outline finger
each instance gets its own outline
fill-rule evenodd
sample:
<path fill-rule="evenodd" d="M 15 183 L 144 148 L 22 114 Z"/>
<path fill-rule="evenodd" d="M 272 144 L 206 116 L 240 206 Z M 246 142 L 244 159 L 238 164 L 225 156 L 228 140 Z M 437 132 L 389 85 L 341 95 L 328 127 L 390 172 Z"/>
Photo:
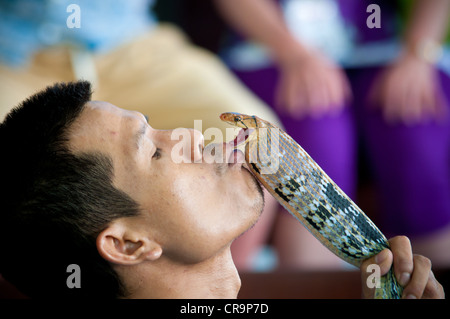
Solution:
<path fill-rule="evenodd" d="M 438 75 L 432 71 L 431 80 L 425 82 L 427 95 L 424 98 L 424 105 L 426 109 L 427 114 L 430 118 L 435 120 L 438 122 L 442 120 L 441 116 L 445 113 L 441 113 L 446 109 L 446 101 L 445 96 L 442 89 Z"/>
<path fill-rule="evenodd" d="M 325 102 L 326 88 L 324 83 L 319 75 L 311 75 L 307 80 L 305 84 L 307 95 L 307 105 L 310 114 L 314 117 L 318 117 L 322 114 L 325 107 L 324 102 Z"/>
<path fill-rule="evenodd" d="M 437 93 L 434 86 L 434 82 L 423 82 L 422 87 L 422 91 L 420 105 L 420 113 L 417 121 L 421 123 L 425 123 L 429 118 L 435 118 L 435 114 L 437 107 L 438 100 L 437 97 Z"/>
<path fill-rule="evenodd" d="M 431 261 L 427 258 L 423 256 L 419 255 L 414 255 L 413 259 L 414 263 L 414 270 L 411 278 L 408 284 L 404 288 L 403 294 L 402 298 L 411 299 L 417 299 L 422 298 L 422 296 L 428 283 L 431 270 Z"/>
<path fill-rule="evenodd" d="M 377 264 L 380 268 L 380 275 L 383 276 L 387 274 L 391 268 L 392 267 L 393 259 L 393 255 L 392 251 L 388 249 L 385 249 L 382 251 L 374 257 L 374 263 Z"/>
<path fill-rule="evenodd" d="M 400 106 L 402 122 L 407 125 L 412 125 L 420 121 L 421 114 L 421 110 L 423 107 L 423 100 L 425 96 L 425 92 L 421 91 L 421 86 L 417 87 L 413 85 L 408 87 L 406 92 L 402 96 L 402 101 Z"/>
<path fill-rule="evenodd" d="M 343 103 L 344 93 L 342 90 L 342 85 L 341 85 L 339 76 L 336 72 L 328 81 L 327 79 L 326 83 L 328 94 L 328 101 L 330 105 L 336 105 L 342 103 Z"/>
<path fill-rule="evenodd" d="M 347 77 L 345 73 L 340 71 L 342 90 L 343 94 L 343 98 L 344 102 L 349 103 L 353 100 L 353 95 L 352 91 L 351 86 Z"/>
<path fill-rule="evenodd" d="M 400 103 L 398 97 L 398 93 L 394 91 L 389 87 L 388 87 L 383 98 L 383 106 L 382 104 L 384 118 L 386 122 L 390 124 L 394 124 L 398 121 L 399 115 L 398 105 L 400 105 Z"/>
<path fill-rule="evenodd" d="M 421 123 L 425 123 L 431 118 L 435 118 L 436 106 L 437 100 L 435 99 L 435 95 L 433 91 L 425 90 L 423 95 L 422 93 L 421 104 L 420 113 L 418 117 L 417 122 Z"/>
<path fill-rule="evenodd" d="M 407 81 L 400 81 L 397 75 L 391 78 L 392 82 L 389 82 L 387 102 L 387 107 L 389 111 L 389 117 L 390 123 L 395 123 L 404 122 L 405 117 L 409 115 L 408 112 L 409 111 L 408 98 L 410 92 L 407 90 L 409 89 Z"/>
<path fill-rule="evenodd" d="M 288 113 L 296 119 L 300 119 L 304 117 L 307 113 L 308 106 L 307 101 L 307 94 L 303 87 L 298 86 L 294 85 L 290 87 L 290 91 L 288 95 L 289 97 L 289 101 L 287 105 L 287 109 Z"/>
<path fill-rule="evenodd" d="M 362 291 L 364 298 L 373 298 L 374 296 L 375 288 L 371 279 L 375 268 L 374 265 L 378 266 L 380 276 L 384 276 L 390 269 L 392 265 L 393 259 L 392 253 L 389 249 L 385 249 L 378 254 L 366 260 L 362 263 L 360 267 L 361 273 Z"/>
<path fill-rule="evenodd" d="M 389 240 L 390 245 L 393 255 L 394 273 L 399 284 L 404 287 L 409 283 L 414 267 L 413 259 L 413 255 L 410 241 L 407 237 L 403 236 L 398 236 Z"/>
<path fill-rule="evenodd" d="M 288 106 L 289 112 L 294 118 L 299 119 L 307 115 L 310 109 L 310 97 L 311 93 L 309 87 L 309 79 L 302 77 L 296 77 L 291 78 L 288 87 L 288 96 L 289 102 Z"/>
<path fill-rule="evenodd" d="M 390 81 L 391 77 L 388 73 L 382 78 L 382 82 L 379 84 L 380 90 L 378 100 L 379 107 L 381 108 L 384 119 L 387 123 L 394 123 L 395 121 L 393 102 L 392 91 L 393 86 Z"/>
<path fill-rule="evenodd" d="M 315 85 L 310 83 L 309 98 L 309 102 L 310 100 L 309 106 L 313 117 L 320 117 L 325 113 L 328 108 L 328 94 L 326 84 L 320 82 Z"/>
<path fill-rule="evenodd" d="M 441 299 L 445 298 L 445 293 L 443 287 L 436 279 L 432 270 L 429 274 L 429 279 L 425 288 L 422 298 L 429 299 Z"/>
<path fill-rule="evenodd" d="M 329 94 L 329 108 L 328 112 L 333 115 L 338 113 L 345 105 L 349 99 L 347 98 L 347 94 L 345 86 L 346 85 L 341 73 L 339 70 L 336 70 L 333 79 L 327 81 L 328 90 Z"/>
<path fill-rule="evenodd" d="M 330 79 L 327 82 L 328 87 L 329 105 L 327 112 L 332 115 L 336 115 L 351 102 L 352 98 L 351 88 L 346 75 L 342 70 L 338 68 L 333 69 L 333 76 L 328 78 Z"/>
<path fill-rule="evenodd" d="M 296 79 L 284 73 L 278 84 L 276 92 L 276 107 L 280 110 L 284 112 L 295 116 L 296 117 L 301 117 L 301 113 L 303 103 L 302 99 L 304 94 L 301 90 L 301 88 L 297 91 Z"/>

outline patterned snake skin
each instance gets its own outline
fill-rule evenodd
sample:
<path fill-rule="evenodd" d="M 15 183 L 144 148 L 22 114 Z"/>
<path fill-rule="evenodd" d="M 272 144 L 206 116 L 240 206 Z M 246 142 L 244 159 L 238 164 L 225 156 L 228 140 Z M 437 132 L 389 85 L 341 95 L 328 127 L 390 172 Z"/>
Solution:
<path fill-rule="evenodd" d="M 243 133 L 249 136 L 245 141 L 246 145 L 245 158 L 249 169 L 265 188 L 323 244 L 332 252 L 345 261 L 357 267 L 366 259 L 375 255 L 389 246 L 387 239 L 366 215 L 362 211 L 326 174 L 310 156 L 286 133 L 274 125 L 255 116 L 251 116 L 235 113 L 224 113 L 220 116 L 221 120 L 242 128 Z M 380 278 L 380 288 L 375 289 L 375 298 L 400 298 L 402 294 L 402 287 L 396 282 L 392 267 L 388 274 Z"/>

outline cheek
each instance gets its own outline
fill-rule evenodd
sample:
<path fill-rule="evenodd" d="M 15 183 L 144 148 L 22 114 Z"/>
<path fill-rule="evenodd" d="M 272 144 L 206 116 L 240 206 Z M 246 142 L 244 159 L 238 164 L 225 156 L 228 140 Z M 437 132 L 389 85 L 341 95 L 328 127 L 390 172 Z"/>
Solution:
<path fill-rule="evenodd" d="M 217 253 L 217 251 L 233 240 L 236 235 L 230 231 L 230 220 L 227 220 L 229 215 L 225 209 L 226 205 L 225 199 L 217 192 L 215 182 L 210 177 L 197 174 L 195 178 L 184 175 L 180 172 L 176 179 L 172 179 L 170 186 L 172 199 L 172 204 L 170 209 L 158 212 L 165 214 L 164 227 L 163 233 L 167 234 L 165 244 L 166 253 L 172 257 L 181 260 L 192 262 L 206 259 Z M 239 220 L 234 222 L 241 223 Z"/>
<path fill-rule="evenodd" d="M 216 254 L 218 250 L 228 244 L 248 228 L 260 214 L 254 208 L 258 193 L 249 176 L 241 174 L 231 174 L 219 177 L 211 170 L 200 165 L 187 166 L 174 166 L 169 170 L 163 170 L 159 178 L 154 178 L 154 189 L 147 201 L 147 205 L 151 205 L 154 216 L 154 225 L 157 225 L 164 251 L 170 258 L 191 262 L 202 260 Z"/>
<path fill-rule="evenodd" d="M 176 207 L 184 217 L 187 223 L 200 228 L 211 227 L 213 222 L 217 222 L 216 208 L 221 204 L 221 196 L 217 191 L 216 182 L 206 175 L 199 174 L 195 177 L 189 176 L 180 176 L 174 179 L 171 187 L 173 196 L 176 198 Z"/>

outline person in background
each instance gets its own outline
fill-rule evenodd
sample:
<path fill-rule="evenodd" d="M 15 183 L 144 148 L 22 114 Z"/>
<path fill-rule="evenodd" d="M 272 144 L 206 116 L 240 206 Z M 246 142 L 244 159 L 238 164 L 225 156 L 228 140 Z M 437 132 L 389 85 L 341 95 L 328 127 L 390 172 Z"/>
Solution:
<path fill-rule="evenodd" d="M 407 234 L 411 239 L 417 252 L 428 256 L 436 266 L 446 267 L 450 266 L 450 120 L 449 110 L 450 100 L 450 56 L 444 44 L 450 9 L 450 2 L 446 0 L 429 1 L 421 0 L 414 1 L 308 0 L 215 0 L 217 6 L 228 22 L 239 34 L 228 38 L 221 51 L 223 59 L 241 80 L 257 95 L 276 110 L 287 130 L 352 199 L 356 199 L 358 145 L 362 146 L 372 167 L 379 197 L 379 224 L 386 235 Z M 275 247 L 282 267 L 311 268 L 340 267 L 340 261 L 329 253 L 287 214 L 278 215 L 274 238 Z M 400 29 L 399 18 L 404 11 L 409 11 L 408 18 Z"/>

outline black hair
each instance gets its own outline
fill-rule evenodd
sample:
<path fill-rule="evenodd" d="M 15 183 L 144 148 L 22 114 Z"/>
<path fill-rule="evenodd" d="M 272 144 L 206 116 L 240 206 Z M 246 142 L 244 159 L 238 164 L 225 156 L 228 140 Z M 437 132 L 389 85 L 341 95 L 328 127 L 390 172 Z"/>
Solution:
<path fill-rule="evenodd" d="M 106 154 L 94 153 L 73 154 L 68 148 L 68 133 L 72 125 L 82 112 L 92 95 L 90 82 L 78 81 L 53 85 L 27 99 L 9 113 L 0 125 L 0 266 L 0 273 L 28 297 L 80 297 L 113 298 L 124 296 L 126 292 L 120 279 L 109 262 L 102 258 L 96 249 L 96 236 L 116 218 L 138 215 L 138 204 L 125 193 L 114 187 L 112 183 L 113 169 L 112 160 Z M 81 287 L 77 288 L 67 284 L 67 279 L 71 274 L 66 268 L 72 264 L 79 265 Z"/>

